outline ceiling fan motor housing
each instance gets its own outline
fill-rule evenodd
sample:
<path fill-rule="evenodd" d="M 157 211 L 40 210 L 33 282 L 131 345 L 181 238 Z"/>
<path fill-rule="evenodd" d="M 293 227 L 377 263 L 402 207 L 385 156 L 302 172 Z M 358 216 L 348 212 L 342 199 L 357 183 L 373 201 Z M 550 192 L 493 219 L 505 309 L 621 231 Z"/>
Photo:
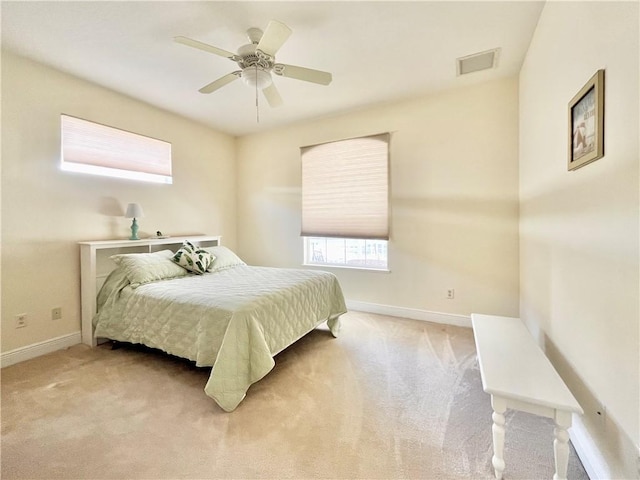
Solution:
<path fill-rule="evenodd" d="M 242 58 L 237 62 L 242 70 L 241 77 L 244 83 L 252 87 L 256 87 L 263 89 L 272 84 L 272 78 L 270 72 L 273 67 L 273 63 L 268 56 L 256 51 L 256 44 L 248 44 L 241 46 L 238 50 L 238 55 Z"/>
<path fill-rule="evenodd" d="M 257 49 L 255 44 L 242 45 L 238 50 L 238 56 L 241 58 L 237 62 L 240 67 L 243 68 L 251 67 L 257 64 L 260 67 L 266 70 L 270 70 L 273 66 L 273 59 Z"/>

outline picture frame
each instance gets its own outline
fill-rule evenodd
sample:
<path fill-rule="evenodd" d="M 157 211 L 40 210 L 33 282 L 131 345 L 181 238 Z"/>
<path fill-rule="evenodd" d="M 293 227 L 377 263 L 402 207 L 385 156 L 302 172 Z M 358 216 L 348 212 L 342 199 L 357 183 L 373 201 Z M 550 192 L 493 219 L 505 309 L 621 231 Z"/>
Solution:
<path fill-rule="evenodd" d="M 599 69 L 569 102 L 568 115 L 569 124 L 568 139 L 568 170 L 572 171 L 588 164 L 604 156 L 604 69 Z"/>

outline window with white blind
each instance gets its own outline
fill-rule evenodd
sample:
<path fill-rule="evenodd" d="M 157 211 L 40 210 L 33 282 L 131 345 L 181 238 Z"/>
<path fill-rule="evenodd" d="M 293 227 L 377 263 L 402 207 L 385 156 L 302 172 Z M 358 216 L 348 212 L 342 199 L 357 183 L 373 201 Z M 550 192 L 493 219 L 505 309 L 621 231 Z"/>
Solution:
<path fill-rule="evenodd" d="M 172 184 L 172 166 L 171 143 L 66 115 L 61 115 L 61 168 L 66 171 L 70 171 L 168 184 Z"/>
<path fill-rule="evenodd" d="M 389 134 L 380 134 L 305 147 L 301 148 L 302 172 L 302 235 L 305 239 L 305 264 L 340 266 L 359 268 L 387 269 L 387 243 L 389 236 Z"/>

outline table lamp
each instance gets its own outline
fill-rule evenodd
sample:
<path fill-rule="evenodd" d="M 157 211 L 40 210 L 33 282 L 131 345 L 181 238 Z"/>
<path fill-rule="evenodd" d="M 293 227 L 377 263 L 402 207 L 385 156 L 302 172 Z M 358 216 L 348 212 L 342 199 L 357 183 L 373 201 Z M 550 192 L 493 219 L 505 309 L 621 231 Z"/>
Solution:
<path fill-rule="evenodd" d="M 138 203 L 129 203 L 125 215 L 126 218 L 133 218 L 131 229 L 131 235 L 130 240 L 139 240 L 138 233 L 138 229 L 137 218 L 141 218 L 144 216 L 143 211 L 141 207 Z"/>

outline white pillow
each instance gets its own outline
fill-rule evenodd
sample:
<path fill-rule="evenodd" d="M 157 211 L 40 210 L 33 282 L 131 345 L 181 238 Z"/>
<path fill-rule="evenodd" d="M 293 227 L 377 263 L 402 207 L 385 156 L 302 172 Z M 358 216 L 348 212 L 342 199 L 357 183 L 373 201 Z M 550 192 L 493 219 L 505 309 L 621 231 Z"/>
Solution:
<path fill-rule="evenodd" d="M 124 254 L 115 255 L 110 257 L 115 263 L 123 269 L 133 289 L 141 285 L 155 281 L 180 277 L 188 275 L 188 271 L 178 265 L 171 260 L 174 254 L 171 250 L 164 250 L 152 253 Z"/>
<path fill-rule="evenodd" d="M 203 249 L 214 255 L 215 259 L 208 268 L 209 273 L 240 265 L 246 265 L 246 263 L 239 258 L 232 250 L 224 246 L 215 246 L 211 247 L 206 247 Z"/>

